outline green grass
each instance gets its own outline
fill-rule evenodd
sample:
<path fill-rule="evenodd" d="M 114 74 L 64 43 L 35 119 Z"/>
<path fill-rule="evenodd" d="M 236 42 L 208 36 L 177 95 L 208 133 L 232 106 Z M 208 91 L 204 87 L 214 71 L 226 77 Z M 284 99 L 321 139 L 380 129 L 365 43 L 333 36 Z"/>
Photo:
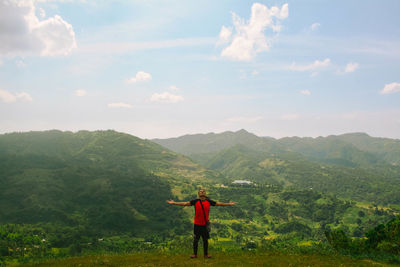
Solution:
<path fill-rule="evenodd" d="M 393 266 L 385 263 L 380 263 L 369 260 L 356 260 L 345 256 L 333 255 L 329 256 L 316 254 L 284 254 L 280 252 L 259 252 L 255 253 L 251 252 L 231 252 L 225 253 L 219 252 L 213 255 L 212 259 L 204 259 L 201 254 L 198 259 L 190 259 L 188 254 L 148 253 L 90 256 L 78 257 L 54 260 L 47 260 L 40 262 L 26 264 L 22 266 L 94 266 L 172 266 L 336 266 Z"/>

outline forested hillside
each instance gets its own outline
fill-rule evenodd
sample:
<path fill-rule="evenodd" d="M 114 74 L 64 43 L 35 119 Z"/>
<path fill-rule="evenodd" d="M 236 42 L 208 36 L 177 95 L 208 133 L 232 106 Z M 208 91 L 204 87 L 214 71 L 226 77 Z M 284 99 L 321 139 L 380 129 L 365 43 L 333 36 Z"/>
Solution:
<path fill-rule="evenodd" d="M 388 164 L 396 166 L 400 165 L 400 140 L 394 139 L 372 137 L 364 133 L 352 133 L 334 136 L 312 138 L 308 137 L 287 137 L 279 139 L 275 139 L 270 137 L 259 137 L 242 129 L 236 132 L 224 132 L 219 134 L 211 133 L 205 134 L 187 135 L 175 138 L 163 139 L 153 139 L 153 141 L 176 152 L 195 158 L 202 154 L 212 154 L 236 145 L 243 145 L 252 149 L 266 152 L 267 151 L 275 153 L 290 152 L 296 152 L 313 160 L 342 165 L 353 166 L 373 164 Z"/>
<path fill-rule="evenodd" d="M 290 137 L 278 139 L 259 137 L 240 129 L 237 133 L 227 132 L 219 134 L 191 135 L 170 139 L 154 141 L 176 152 L 183 153 L 196 161 L 209 168 L 220 172 L 232 180 L 237 179 L 245 179 L 260 182 L 277 183 L 287 187 L 292 186 L 305 189 L 312 188 L 321 192 L 329 192 L 345 198 L 384 204 L 400 204 L 400 195 L 396 193 L 400 188 L 400 167 L 397 163 L 397 154 L 400 148 L 400 140 L 395 140 L 369 137 L 365 134 L 349 134 L 338 136 L 311 138 Z M 202 147 L 202 153 L 198 153 L 197 147 Z M 181 144 L 185 144 L 184 149 Z"/>
<path fill-rule="evenodd" d="M 152 141 L 179 153 L 186 155 L 193 155 L 207 153 L 217 152 L 230 147 L 240 144 L 250 148 L 263 150 L 267 149 L 275 144 L 273 138 L 261 138 L 244 130 L 242 130 L 235 132 L 226 132 L 219 134 L 212 133 L 204 134 L 186 135 L 178 138 L 162 139 L 153 139 Z"/>
<path fill-rule="evenodd" d="M 400 165 L 400 140 L 396 139 L 382 138 L 373 138 L 364 133 L 356 133 L 352 134 L 345 134 L 338 136 L 330 136 L 329 139 L 335 139 L 337 138 L 345 142 L 350 143 L 357 147 L 358 149 L 376 154 L 384 160 L 396 166 Z"/>
<path fill-rule="evenodd" d="M 168 225 L 176 218 L 181 219 L 183 225 L 186 218 L 182 215 L 182 211 L 165 206 L 165 200 L 173 197 L 171 189 L 175 184 L 215 179 L 214 174 L 183 156 L 170 151 L 154 143 L 125 134 L 109 131 L 88 132 L 82 131 L 77 133 L 54 131 L 46 132 L 16 133 L 0 135 L 0 223 L 57 223 L 69 226 L 78 224 L 83 227 L 97 231 L 97 235 L 110 232 L 128 232 L 136 236 L 142 236 L 155 231 L 170 231 Z"/>

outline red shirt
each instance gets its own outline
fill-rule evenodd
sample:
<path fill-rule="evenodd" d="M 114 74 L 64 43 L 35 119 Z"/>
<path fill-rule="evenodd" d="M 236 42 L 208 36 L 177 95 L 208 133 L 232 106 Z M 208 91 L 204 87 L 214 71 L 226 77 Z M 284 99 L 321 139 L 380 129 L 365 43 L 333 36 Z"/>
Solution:
<path fill-rule="evenodd" d="M 204 219 L 204 214 L 205 211 L 206 218 L 208 222 L 209 220 L 209 212 L 210 206 L 215 206 L 216 204 L 216 202 L 212 200 L 208 199 L 203 200 L 202 203 L 200 199 L 194 199 L 196 200 L 191 200 L 190 203 L 193 206 L 195 206 L 195 213 L 194 224 L 199 225 L 206 225 L 206 223 Z M 201 204 L 203 205 L 204 211 L 204 212 L 203 211 Z"/>

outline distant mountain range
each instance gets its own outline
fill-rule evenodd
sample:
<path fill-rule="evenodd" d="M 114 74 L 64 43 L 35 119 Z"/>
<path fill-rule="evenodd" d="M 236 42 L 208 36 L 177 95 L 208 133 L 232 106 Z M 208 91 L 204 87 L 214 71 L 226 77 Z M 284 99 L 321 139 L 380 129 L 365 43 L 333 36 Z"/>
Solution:
<path fill-rule="evenodd" d="M 340 196 L 359 200 L 380 201 L 387 203 L 400 203 L 399 194 L 393 192 L 393 188 L 400 188 L 400 140 L 384 138 L 375 138 L 363 133 L 356 133 L 325 137 L 311 138 L 288 137 L 280 139 L 276 139 L 268 137 L 259 137 L 244 130 L 232 132 L 187 135 L 177 138 L 163 139 L 154 139 L 153 141 L 176 152 L 181 153 L 209 168 L 220 172 L 230 179 L 249 179 L 260 182 L 279 183 L 286 186 L 292 186 L 304 188 L 313 188 L 321 191 L 334 193 Z"/>
<path fill-rule="evenodd" d="M 202 154 L 216 153 L 236 145 L 241 145 L 254 150 L 259 151 L 275 153 L 296 152 L 310 159 L 318 161 L 324 161 L 352 166 L 367 164 L 390 164 L 396 166 L 400 165 L 400 140 L 395 139 L 371 137 L 364 133 L 352 133 L 335 136 L 313 138 L 287 137 L 279 139 L 275 139 L 270 137 L 259 137 L 243 129 L 236 132 L 224 132 L 219 134 L 211 133 L 205 134 L 185 135 L 177 138 L 161 139 L 153 139 L 152 141 L 181 154 L 200 159 Z"/>

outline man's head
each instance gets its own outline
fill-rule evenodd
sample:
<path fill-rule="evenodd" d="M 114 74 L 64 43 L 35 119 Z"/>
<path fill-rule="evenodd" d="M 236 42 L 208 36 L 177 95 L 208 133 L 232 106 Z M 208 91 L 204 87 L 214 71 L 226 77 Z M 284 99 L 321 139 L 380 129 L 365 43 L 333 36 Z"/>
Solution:
<path fill-rule="evenodd" d="M 205 189 L 199 189 L 198 194 L 199 197 L 206 197 L 206 193 Z"/>

